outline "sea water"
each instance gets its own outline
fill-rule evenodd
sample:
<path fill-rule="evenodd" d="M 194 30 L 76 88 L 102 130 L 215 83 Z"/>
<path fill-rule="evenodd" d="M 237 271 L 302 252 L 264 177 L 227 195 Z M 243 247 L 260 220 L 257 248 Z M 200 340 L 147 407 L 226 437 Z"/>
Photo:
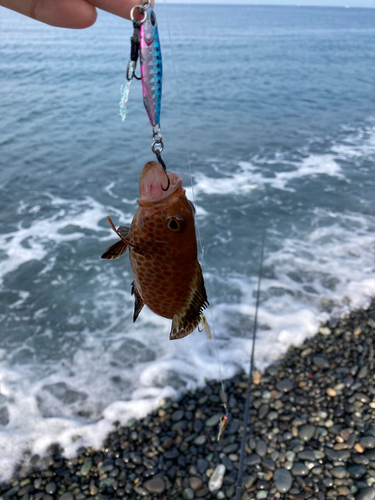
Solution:
<path fill-rule="evenodd" d="M 237 6 L 168 5 L 166 12 L 162 4 L 156 6 L 164 63 L 162 129 L 167 167 L 183 176 L 189 197 L 196 202 L 200 260 L 204 249 L 204 271 L 211 311 L 206 312 L 216 339 L 223 378 L 248 367 L 262 236 L 266 229 L 265 254 L 255 358 L 259 369 L 279 358 L 291 344 L 298 344 L 316 332 L 321 322 L 367 304 L 375 294 L 375 19 L 375 9 Z M 24 452 L 43 454 L 50 443 L 59 442 L 68 456 L 81 446 L 99 446 L 114 422 L 144 415 L 164 397 L 204 384 L 205 378 L 220 378 L 215 343 L 197 331 L 183 340 L 169 341 L 170 322 L 144 309 L 136 323 L 132 324 L 133 298 L 130 294 L 131 272 L 127 256 L 115 262 L 100 260 L 101 253 L 117 240 L 105 216 L 110 215 L 116 225 L 129 225 L 137 208 L 138 180 L 143 164 L 151 159 L 151 129 L 142 102 L 140 82 L 133 82 L 125 123 L 119 115 L 120 88 L 125 79 L 132 28 L 130 22 L 101 12 L 94 27 L 79 32 L 49 27 L 0 8 L 0 474 L 5 479 Z M 168 15 L 172 45 L 169 41 Z"/>

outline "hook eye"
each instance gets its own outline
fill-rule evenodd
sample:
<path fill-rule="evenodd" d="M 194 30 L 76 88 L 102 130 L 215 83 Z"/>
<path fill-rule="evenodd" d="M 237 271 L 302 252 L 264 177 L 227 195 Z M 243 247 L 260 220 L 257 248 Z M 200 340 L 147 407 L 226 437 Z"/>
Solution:
<path fill-rule="evenodd" d="M 186 226 L 186 219 L 180 215 L 170 215 L 172 216 L 168 216 L 165 222 L 166 225 L 169 230 L 175 233 L 178 233 L 183 232 Z"/>

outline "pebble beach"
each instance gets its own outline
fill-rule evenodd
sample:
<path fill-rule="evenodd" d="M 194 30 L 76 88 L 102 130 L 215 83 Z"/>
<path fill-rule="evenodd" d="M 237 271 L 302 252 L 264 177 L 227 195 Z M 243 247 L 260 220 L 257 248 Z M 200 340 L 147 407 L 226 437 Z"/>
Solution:
<path fill-rule="evenodd" d="M 356 311 L 341 319 L 332 319 L 301 346 L 291 347 L 284 357 L 262 373 L 254 372 L 251 388 L 252 398 L 249 413 L 241 500 L 279 499 L 302 500 L 306 499 L 375 500 L 375 379 L 374 364 L 375 330 L 375 301 L 367 310 Z M 159 500 L 231 499 L 235 497 L 243 427 L 244 409 L 248 383 L 247 375 L 242 373 L 224 382 L 229 412 L 228 425 L 221 439 L 217 441 L 219 419 L 223 412 L 223 394 L 217 381 L 208 381 L 205 387 L 186 393 L 177 401 L 162 400 L 158 409 L 141 420 L 128 422 L 126 427 L 114 422 L 114 429 L 99 450 L 81 448 L 76 458 L 64 458 L 64 451 L 57 446 L 51 446 L 47 457 L 25 455 L 25 461 L 19 465 L 12 479 L 0 485 L 0 500 L 105 500 L 115 498 Z"/>

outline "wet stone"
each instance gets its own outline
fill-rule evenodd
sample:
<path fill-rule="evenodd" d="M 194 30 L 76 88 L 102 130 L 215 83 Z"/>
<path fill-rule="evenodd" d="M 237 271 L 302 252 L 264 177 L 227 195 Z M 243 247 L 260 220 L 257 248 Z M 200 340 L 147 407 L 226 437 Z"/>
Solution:
<path fill-rule="evenodd" d="M 365 366 L 361 368 L 357 376 L 358 379 L 366 378 L 368 375 L 368 368 Z"/>
<path fill-rule="evenodd" d="M 239 448 L 239 445 L 237 443 L 233 443 L 233 444 L 228 445 L 224 447 L 223 452 L 227 454 L 229 454 L 237 452 Z"/>
<path fill-rule="evenodd" d="M 314 436 L 316 428 L 312 425 L 306 425 L 300 428 L 299 427 L 298 435 L 301 440 L 301 441 L 306 442 L 310 440 L 313 436 Z"/>
<path fill-rule="evenodd" d="M 196 477 L 191 477 L 189 480 L 189 484 L 191 489 L 195 492 L 201 489 L 203 485 L 203 482 L 200 478 Z"/>
<path fill-rule="evenodd" d="M 233 469 L 233 464 L 231 460 L 226 456 L 225 455 L 222 459 L 222 463 L 228 471 L 232 471 Z"/>
<path fill-rule="evenodd" d="M 360 443 L 363 447 L 364 448 L 371 449 L 375 448 L 375 437 L 371 436 L 367 436 L 360 439 Z"/>
<path fill-rule="evenodd" d="M 46 493 L 52 495 L 54 494 L 57 488 L 56 484 L 53 482 L 51 482 L 47 484 L 45 488 Z"/>
<path fill-rule="evenodd" d="M 342 479 L 346 477 L 347 473 L 346 469 L 342 467 L 334 467 L 331 471 L 332 476 L 339 479 Z"/>
<path fill-rule="evenodd" d="M 213 427 L 218 425 L 220 420 L 221 415 L 219 414 L 215 414 L 217 415 L 214 415 L 207 420 L 205 424 L 208 427 Z"/>
<path fill-rule="evenodd" d="M 202 420 L 198 419 L 194 422 L 194 431 L 195 433 L 199 433 L 201 432 L 203 428 L 203 424 Z"/>
<path fill-rule="evenodd" d="M 17 495 L 20 497 L 21 497 L 26 494 L 33 490 L 34 488 L 32 484 L 28 484 L 18 491 Z"/>
<path fill-rule="evenodd" d="M 256 443 L 256 453 L 261 457 L 265 457 L 267 452 L 267 447 L 266 443 L 262 440 L 258 440 Z"/>
<path fill-rule="evenodd" d="M 171 460 L 176 459 L 179 455 L 179 453 L 177 449 L 175 448 L 171 449 L 173 450 L 169 450 L 164 453 L 164 458 L 167 460 Z"/>
<path fill-rule="evenodd" d="M 66 493 L 65 493 L 59 497 L 59 500 L 74 500 L 74 498 L 72 494 L 73 493 L 68 492 Z"/>
<path fill-rule="evenodd" d="M 170 436 L 163 441 L 162 446 L 164 450 L 168 450 L 173 444 L 174 442 L 172 438 Z"/>
<path fill-rule="evenodd" d="M 315 461 L 316 458 L 314 452 L 309 450 L 304 450 L 298 453 L 298 458 L 301 460 Z"/>
<path fill-rule="evenodd" d="M 330 367 L 329 363 L 324 357 L 320 356 L 314 356 L 312 359 L 314 365 L 319 368 L 321 369 L 325 369 Z"/>
<path fill-rule="evenodd" d="M 182 495 L 184 500 L 193 500 L 195 495 L 194 496 L 194 491 L 190 488 L 185 488 L 183 491 Z"/>
<path fill-rule="evenodd" d="M 353 466 L 349 466 L 348 469 L 347 469 L 351 477 L 355 478 L 353 479 L 358 479 L 362 477 L 366 472 L 366 468 L 362 465 L 351 465 Z"/>
<path fill-rule="evenodd" d="M 292 483 L 293 479 L 291 474 L 288 470 L 281 468 L 276 470 L 274 474 L 274 480 L 276 489 L 281 493 L 285 493 L 289 491 L 292 485 Z"/>
<path fill-rule="evenodd" d="M 177 422 L 181 420 L 184 416 L 184 411 L 182 410 L 178 410 L 174 412 L 171 417 L 172 421 Z"/>
<path fill-rule="evenodd" d="M 136 485 L 134 488 L 134 491 L 139 495 L 143 497 L 146 496 L 148 496 L 148 492 L 144 487 L 140 485 Z"/>
<path fill-rule="evenodd" d="M 245 476 L 243 479 L 243 486 L 247 489 L 251 488 L 257 479 L 257 475 L 255 473 L 248 476 Z"/>
<path fill-rule="evenodd" d="M 261 421 L 266 416 L 269 410 L 269 405 L 267 404 L 263 404 L 259 407 L 258 412 L 258 417 Z"/>
<path fill-rule="evenodd" d="M 39 478 L 35 479 L 34 483 L 34 487 L 35 489 L 39 489 L 42 483 L 42 478 Z"/>
<path fill-rule="evenodd" d="M 308 474 L 308 470 L 304 464 L 298 462 L 294 464 L 291 470 L 291 473 L 295 476 L 305 476 Z"/>
<path fill-rule="evenodd" d="M 142 457 L 138 454 L 133 452 L 131 453 L 130 454 L 130 458 L 133 463 L 137 465 L 141 465 L 142 463 Z M 115 467 L 113 466 L 112 465 L 112 469 L 105 469 L 107 470 L 111 470 Z M 102 463 L 104 464 L 103 465 L 107 462 L 106 461 Z M 103 467 L 102 465 L 102 469 L 103 471 Z"/>
<path fill-rule="evenodd" d="M 205 460 L 200 458 L 197 462 L 197 467 L 198 471 L 200 474 L 204 474 L 206 471 L 208 467 L 208 462 Z"/>
<path fill-rule="evenodd" d="M 245 457 L 245 463 L 250 466 L 256 465 L 261 463 L 261 459 L 258 454 L 255 454 Z"/>
<path fill-rule="evenodd" d="M 164 480 L 160 477 L 156 476 L 151 479 L 145 482 L 144 486 L 150 494 L 160 494 L 164 492 L 165 488 L 165 484 Z"/>
<path fill-rule="evenodd" d="M 239 426 L 239 422 L 235 420 L 231 422 L 228 428 L 228 434 L 235 434 L 238 430 Z"/>
<path fill-rule="evenodd" d="M 209 493 L 209 489 L 205 486 L 204 487 L 195 493 L 196 498 L 200 498 L 204 497 Z"/>
<path fill-rule="evenodd" d="M 330 448 L 325 448 L 325 452 L 328 459 L 332 461 L 334 461 L 338 460 L 338 456 L 337 452 Z"/>
<path fill-rule="evenodd" d="M 80 472 L 81 476 L 85 476 L 90 472 L 92 465 L 92 460 L 91 458 L 87 458 L 83 464 L 80 470 Z"/>
<path fill-rule="evenodd" d="M 289 392 L 294 388 L 294 384 L 290 380 L 286 378 L 278 382 L 276 386 L 276 389 L 281 392 Z"/>
<path fill-rule="evenodd" d="M 356 494 L 355 500 L 375 500 L 375 490 L 371 487 L 367 488 L 365 488 L 361 490 L 361 491 L 357 496 Z"/>
<path fill-rule="evenodd" d="M 274 471 L 275 469 L 275 464 L 273 460 L 271 459 L 266 459 L 262 461 L 262 467 L 270 471 Z"/>
<path fill-rule="evenodd" d="M 352 449 L 356 441 L 356 436 L 353 432 L 349 437 L 347 441 L 348 447 L 348 448 Z"/>
<path fill-rule="evenodd" d="M 100 469 L 100 473 L 110 472 L 113 468 L 114 470 L 114 462 L 111 460 L 105 460 L 102 464 L 99 469 Z"/>
<path fill-rule="evenodd" d="M 194 440 L 194 444 L 198 446 L 205 444 L 206 440 L 206 436 L 202 434 L 202 435 L 197 436 Z"/>
<path fill-rule="evenodd" d="M 116 480 L 114 479 L 116 478 L 109 477 L 104 479 L 99 483 L 99 487 L 101 490 L 103 489 L 112 487 Z"/>

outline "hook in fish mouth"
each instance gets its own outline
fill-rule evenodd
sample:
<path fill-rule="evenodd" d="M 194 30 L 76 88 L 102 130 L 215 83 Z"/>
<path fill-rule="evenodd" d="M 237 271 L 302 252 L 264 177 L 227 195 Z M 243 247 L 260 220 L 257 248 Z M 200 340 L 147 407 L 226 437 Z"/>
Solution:
<path fill-rule="evenodd" d="M 165 174 L 167 178 L 168 182 L 166 189 L 165 187 L 164 189 L 162 185 L 161 184 L 161 188 L 164 192 L 168 191 L 168 190 L 170 186 L 170 179 L 167 171 L 165 169 Z"/>
<path fill-rule="evenodd" d="M 155 149 L 155 153 L 157 157 L 159 163 L 162 167 L 168 180 L 168 183 L 166 188 L 162 188 L 164 187 L 161 185 L 161 189 L 165 192 L 168 191 L 168 190 L 170 186 L 170 179 L 168 173 L 166 169 L 166 166 L 162 158 L 161 157 L 161 153 L 162 149 Z"/>
<path fill-rule="evenodd" d="M 140 199 L 148 202 L 152 202 L 166 197 L 174 191 L 182 180 L 179 176 L 166 170 L 165 166 L 155 161 L 151 161 L 146 164 L 141 174 L 139 187 L 140 189 Z"/>

